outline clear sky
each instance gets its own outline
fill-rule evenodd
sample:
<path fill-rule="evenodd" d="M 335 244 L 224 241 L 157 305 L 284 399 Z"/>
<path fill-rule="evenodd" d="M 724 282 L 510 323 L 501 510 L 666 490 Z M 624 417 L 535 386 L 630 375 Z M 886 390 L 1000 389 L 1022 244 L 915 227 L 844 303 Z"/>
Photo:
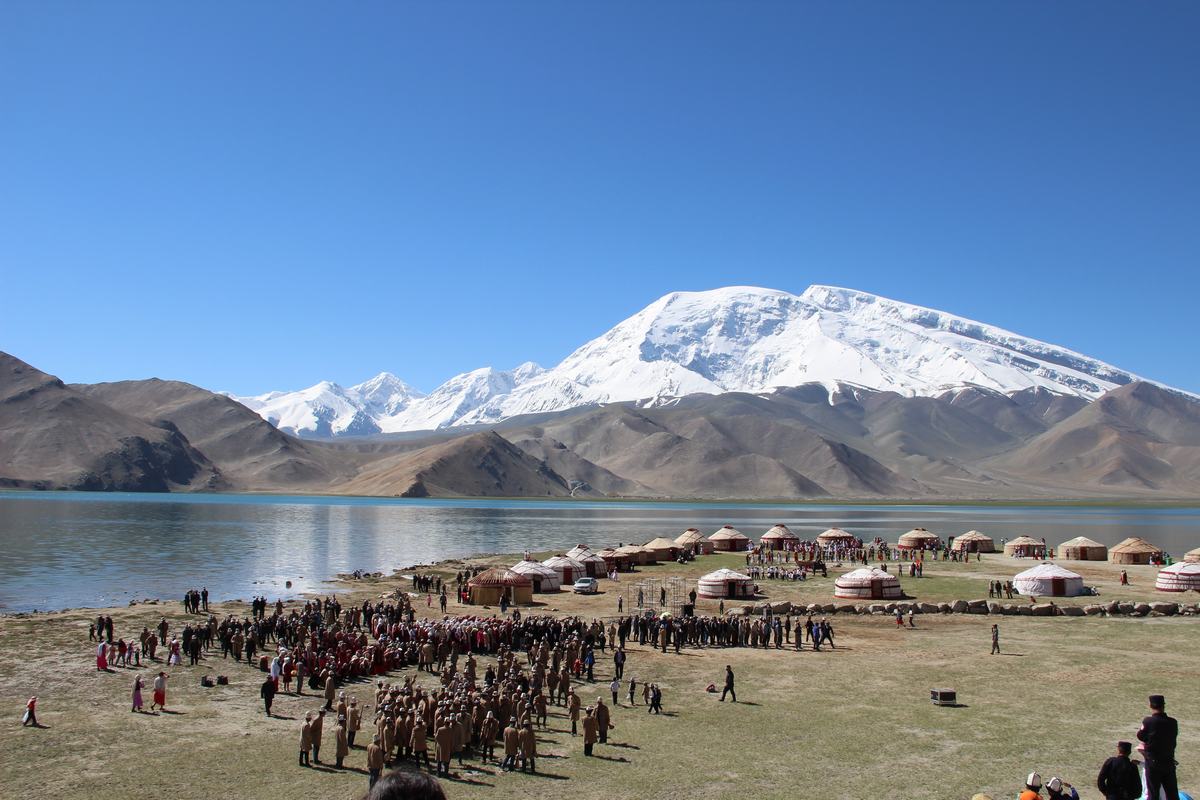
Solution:
<path fill-rule="evenodd" d="M 1067 346 L 1184 389 L 1200 390 L 1196 305 L 1200 236 L 1200 2 L 1054 2 L 712 3 L 698 2 L 398 3 L 71 3 L 10 1 L 0 4 L 0 348 L 73 382 L 159 376 L 242 393 L 301 388 L 324 378 L 352 384 L 387 369 L 426 390 L 461 370 L 535 360 L 547 366 L 666 292 L 746 283 L 799 292 L 812 283 L 843 285 L 949 311 Z"/>

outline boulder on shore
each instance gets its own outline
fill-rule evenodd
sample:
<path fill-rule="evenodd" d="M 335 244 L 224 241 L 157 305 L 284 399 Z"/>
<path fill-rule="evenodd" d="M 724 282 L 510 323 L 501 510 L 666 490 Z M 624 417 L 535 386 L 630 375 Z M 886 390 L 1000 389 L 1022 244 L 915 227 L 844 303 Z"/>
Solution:
<path fill-rule="evenodd" d="M 1179 612 L 1179 605 L 1175 603 L 1165 602 L 1155 602 L 1150 604 L 1152 613 L 1159 613 L 1166 616 L 1173 616 Z"/>
<path fill-rule="evenodd" d="M 1074 605 L 1070 605 L 1061 607 L 1062 614 L 1065 616 L 1077 617 L 1081 617 L 1086 615 L 1084 608 Z"/>
<path fill-rule="evenodd" d="M 967 613 L 970 607 L 966 600 L 958 599 L 951 606 L 952 613 Z"/>
<path fill-rule="evenodd" d="M 1029 607 L 1032 615 L 1035 616 L 1053 616 L 1055 612 L 1055 605 L 1051 603 L 1041 603 L 1039 604 L 1034 604 Z"/>

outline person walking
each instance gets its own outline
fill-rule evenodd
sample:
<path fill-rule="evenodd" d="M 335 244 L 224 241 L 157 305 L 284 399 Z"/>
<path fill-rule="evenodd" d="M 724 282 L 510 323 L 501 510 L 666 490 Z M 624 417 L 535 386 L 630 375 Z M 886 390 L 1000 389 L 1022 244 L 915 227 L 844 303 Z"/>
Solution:
<path fill-rule="evenodd" d="M 660 687 L 656 684 L 651 684 L 651 690 L 650 707 L 648 713 L 652 712 L 657 715 L 662 713 L 662 692 Z"/>
<path fill-rule="evenodd" d="M 1137 767 L 1129 758 L 1132 749 L 1131 742 L 1121 740 L 1117 745 L 1117 753 L 1106 760 L 1102 766 L 1097 778 L 1097 787 L 1107 800 L 1135 800 L 1142 795 L 1142 785 Z"/>
<path fill-rule="evenodd" d="M 166 689 L 168 676 L 167 673 L 160 671 L 153 681 L 153 701 L 151 707 L 152 712 L 156 706 L 161 710 L 165 710 L 166 694 Z"/>
<path fill-rule="evenodd" d="M 724 686 L 720 700 L 723 703 L 727 694 L 732 695 L 732 702 L 736 703 L 735 681 L 734 674 L 730 665 L 726 665 L 726 670 Z"/>
<path fill-rule="evenodd" d="M 22 727 L 28 726 L 39 727 L 36 717 L 36 711 L 37 695 L 30 697 L 27 701 L 24 714 L 22 718 Z"/>
<path fill-rule="evenodd" d="M 141 712 L 143 709 L 143 700 L 142 691 L 145 685 L 142 677 L 139 673 L 135 678 L 132 689 L 131 697 L 132 703 L 131 712 Z"/>
<path fill-rule="evenodd" d="M 619 703 L 620 682 L 619 678 L 614 678 L 610 685 L 610 690 L 612 698 L 612 703 L 613 707 L 617 707 Z"/>
<path fill-rule="evenodd" d="M 993 624 L 991 627 L 991 653 L 992 655 L 1000 653 L 999 635 L 999 629 L 998 624 Z"/>
<path fill-rule="evenodd" d="M 266 715 L 270 718 L 273 701 L 277 690 L 275 682 L 269 675 L 260 686 L 260 696 L 264 703 Z"/>
<path fill-rule="evenodd" d="M 1142 725 L 1137 734 L 1137 738 L 1144 743 L 1145 771 L 1148 798 L 1159 798 L 1161 790 L 1167 800 L 1179 800 L 1176 770 L 1175 753 L 1179 722 L 1165 713 L 1165 698 L 1161 695 L 1150 695 L 1149 700 L 1151 714 L 1143 719 Z"/>

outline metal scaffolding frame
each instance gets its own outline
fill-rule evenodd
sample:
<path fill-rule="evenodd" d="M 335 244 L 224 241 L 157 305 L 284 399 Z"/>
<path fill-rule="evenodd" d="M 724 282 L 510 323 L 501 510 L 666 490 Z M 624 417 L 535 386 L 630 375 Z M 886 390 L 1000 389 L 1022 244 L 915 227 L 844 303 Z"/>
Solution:
<path fill-rule="evenodd" d="M 687 581 L 683 578 L 675 576 L 668 577 L 647 577 L 623 585 L 626 613 L 668 612 L 673 616 L 682 616 L 683 606 L 688 603 Z M 662 602 L 665 591 L 665 604 Z"/>

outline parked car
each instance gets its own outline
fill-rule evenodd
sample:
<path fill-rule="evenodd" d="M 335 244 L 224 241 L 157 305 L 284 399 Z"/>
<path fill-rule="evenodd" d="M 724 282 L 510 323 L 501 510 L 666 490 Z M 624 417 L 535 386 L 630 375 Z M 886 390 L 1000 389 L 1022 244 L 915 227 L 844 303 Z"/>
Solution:
<path fill-rule="evenodd" d="M 573 587 L 574 593 L 592 594 L 598 592 L 598 582 L 596 578 L 586 577 L 575 581 Z"/>

